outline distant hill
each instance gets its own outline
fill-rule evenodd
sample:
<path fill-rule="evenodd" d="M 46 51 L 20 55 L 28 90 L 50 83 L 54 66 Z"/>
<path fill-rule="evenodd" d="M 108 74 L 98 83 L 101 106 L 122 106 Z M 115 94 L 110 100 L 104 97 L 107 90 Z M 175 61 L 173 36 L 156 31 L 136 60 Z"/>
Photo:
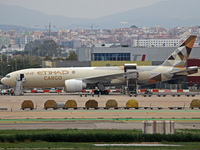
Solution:
<path fill-rule="evenodd" d="M 134 24 L 135 25 L 141 27 L 161 26 L 167 28 L 171 27 L 180 26 L 199 25 L 200 23 L 200 15 L 199 11 L 200 1 L 198 0 L 172 0 L 168 1 L 164 1 L 145 7 L 135 9 L 124 12 L 100 18 L 97 19 L 98 23 L 104 24 L 106 23 L 112 26 L 119 26 L 120 28 L 120 22 L 129 22 L 125 25 L 129 27 Z"/>
<path fill-rule="evenodd" d="M 0 24 L 0 30 L 3 30 L 5 32 L 12 30 L 18 31 L 18 33 L 26 31 L 31 31 L 40 30 L 42 29 L 34 28 L 30 28 L 22 26 L 10 25 L 6 25 Z"/>
<path fill-rule="evenodd" d="M 56 25 L 58 29 L 59 28 L 71 28 L 75 25 L 80 24 L 78 23 L 83 21 L 81 20 L 86 20 L 88 19 L 74 18 L 68 18 L 63 16 L 49 15 L 48 15 L 44 13 L 29 9 L 17 6 L 13 6 L 0 4 L 0 18 L 1 22 L 0 23 L 6 25 L 10 25 L 25 26 L 25 27 L 28 25 L 37 25 L 41 26 L 41 28 L 45 29 L 44 25 L 49 25 L 49 23 L 50 21 L 52 25 Z"/>
<path fill-rule="evenodd" d="M 200 1 L 198 0 L 171 0 L 167 1 L 164 1 L 145 7 L 135 9 L 124 12 L 95 19 L 70 18 L 62 16 L 48 15 L 44 13 L 24 8 L 18 6 L 0 5 L 0 16 L 1 24 L 16 25 L 20 26 L 33 25 L 39 25 L 41 26 L 48 25 L 51 21 L 52 25 L 56 25 L 57 29 L 70 29 L 83 28 L 87 26 L 93 25 L 97 26 L 102 29 L 105 28 L 112 28 L 129 27 L 134 24 L 139 27 L 143 27 L 160 26 L 167 28 L 166 29 L 178 26 L 200 25 L 200 15 L 199 11 Z"/>

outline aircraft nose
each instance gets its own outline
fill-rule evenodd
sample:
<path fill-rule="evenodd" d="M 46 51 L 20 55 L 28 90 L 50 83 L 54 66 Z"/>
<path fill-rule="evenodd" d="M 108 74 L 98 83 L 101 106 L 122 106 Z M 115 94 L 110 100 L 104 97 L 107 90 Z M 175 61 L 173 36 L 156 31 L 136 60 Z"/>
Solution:
<path fill-rule="evenodd" d="M 5 78 L 4 76 L 1 80 L 1 83 L 5 84 Z"/>
<path fill-rule="evenodd" d="M 5 85 L 9 85 L 9 79 L 8 79 L 4 77 L 1 79 L 1 83 L 3 83 Z"/>

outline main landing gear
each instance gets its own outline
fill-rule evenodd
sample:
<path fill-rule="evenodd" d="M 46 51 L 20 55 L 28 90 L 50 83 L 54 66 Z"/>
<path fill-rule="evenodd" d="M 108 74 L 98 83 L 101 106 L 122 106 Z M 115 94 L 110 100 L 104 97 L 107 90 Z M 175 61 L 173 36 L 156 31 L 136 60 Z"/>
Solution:
<path fill-rule="evenodd" d="M 107 90 L 103 90 L 97 91 L 99 90 L 95 90 L 94 93 L 96 95 L 109 95 L 109 92 Z"/>
<path fill-rule="evenodd" d="M 99 95 L 107 95 L 110 93 L 106 90 L 105 89 L 104 85 L 100 82 L 96 84 L 98 85 L 97 86 L 99 90 L 95 90 L 94 93 L 94 94 Z"/>

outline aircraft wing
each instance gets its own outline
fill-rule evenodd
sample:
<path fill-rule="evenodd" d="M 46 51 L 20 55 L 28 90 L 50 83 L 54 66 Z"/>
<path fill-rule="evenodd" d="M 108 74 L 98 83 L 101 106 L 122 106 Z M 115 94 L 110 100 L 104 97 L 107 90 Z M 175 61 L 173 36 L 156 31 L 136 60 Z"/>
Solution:
<path fill-rule="evenodd" d="M 184 70 L 178 71 L 174 71 L 170 72 L 171 74 L 180 75 L 188 75 L 198 73 L 198 67 L 196 66 L 191 66 L 193 67 L 188 67 Z"/>
<path fill-rule="evenodd" d="M 94 83 L 92 84 L 100 82 L 103 83 L 107 83 L 111 82 L 111 80 L 122 77 L 126 78 L 128 75 L 136 74 L 136 77 L 134 78 L 137 78 L 137 72 L 139 71 L 135 70 L 133 70 L 129 72 L 118 73 L 103 75 L 90 77 L 86 78 L 84 78 L 80 79 L 86 83 Z"/>

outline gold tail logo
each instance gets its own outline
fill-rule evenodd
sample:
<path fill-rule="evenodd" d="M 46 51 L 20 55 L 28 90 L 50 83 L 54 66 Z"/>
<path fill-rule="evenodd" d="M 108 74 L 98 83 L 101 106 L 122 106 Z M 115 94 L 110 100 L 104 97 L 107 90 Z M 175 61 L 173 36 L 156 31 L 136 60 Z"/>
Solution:
<path fill-rule="evenodd" d="M 180 67 L 184 67 L 185 63 L 186 63 L 187 59 L 189 56 L 193 47 L 195 41 L 197 37 L 198 36 L 192 35 L 190 36 L 175 50 L 162 65 L 163 66 L 167 66 Z"/>

